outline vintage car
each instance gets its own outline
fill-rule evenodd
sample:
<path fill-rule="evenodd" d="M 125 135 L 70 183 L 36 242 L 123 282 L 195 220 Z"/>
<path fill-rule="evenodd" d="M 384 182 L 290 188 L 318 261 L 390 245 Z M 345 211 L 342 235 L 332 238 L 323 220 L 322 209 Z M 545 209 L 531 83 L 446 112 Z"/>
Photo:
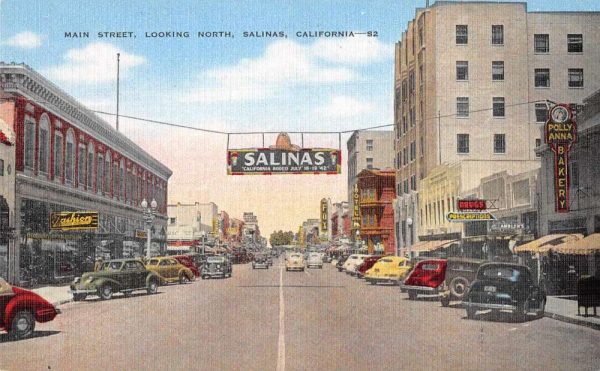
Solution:
<path fill-rule="evenodd" d="M 201 275 L 202 279 L 206 279 L 216 277 L 220 277 L 224 278 L 232 276 L 232 265 L 230 261 L 226 256 L 220 255 L 213 256 L 208 256 L 201 269 Z"/>
<path fill-rule="evenodd" d="M 391 283 L 399 285 L 411 269 L 410 263 L 407 258 L 395 256 L 385 256 L 378 260 L 370 269 L 365 272 L 365 276 L 366 281 L 372 284 L 381 283 Z"/>
<path fill-rule="evenodd" d="M 538 318 L 543 317 L 546 303 L 546 292 L 534 282 L 529 268 L 523 265 L 507 263 L 485 263 L 478 268 L 476 279 L 472 283 L 463 304 L 466 309 L 467 316 L 470 320 L 475 317 L 477 311 L 481 310 L 504 311 L 511 311 L 518 321 L 525 321 L 530 312 L 534 311 Z"/>
<path fill-rule="evenodd" d="M 316 267 L 321 269 L 323 268 L 323 264 L 322 255 L 319 253 L 309 253 L 306 263 L 307 268 Z"/>
<path fill-rule="evenodd" d="M 265 254 L 259 253 L 254 255 L 254 258 L 252 264 L 252 268 L 254 269 L 259 268 L 263 268 L 268 269 L 269 267 L 268 256 Z"/>
<path fill-rule="evenodd" d="M 440 296 L 441 304 L 447 308 L 452 300 L 462 301 L 466 295 L 468 291 L 470 283 L 475 279 L 477 271 L 482 264 L 486 262 L 485 260 L 459 257 L 449 257 L 447 261 L 444 284 L 440 290 Z"/>
<path fill-rule="evenodd" d="M 299 253 L 293 253 L 286 257 L 286 271 L 297 270 L 304 271 L 305 267 L 303 255 Z"/>
<path fill-rule="evenodd" d="M 336 265 L 336 267 L 340 273 L 341 272 L 345 269 L 343 267 L 346 261 L 349 257 L 349 255 L 341 255 L 338 259 Z"/>
<path fill-rule="evenodd" d="M 199 277 L 200 273 L 192 257 L 190 257 L 186 255 L 176 255 L 171 257 L 173 258 L 183 265 L 191 270 L 195 277 Z"/>
<path fill-rule="evenodd" d="M 360 278 L 363 278 L 367 270 L 371 268 L 378 260 L 382 258 L 383 257 L 379 255 L 377 256 L 370 256 L 364 259 L 362 264 L 356 268 L 356 276 Z"/>
<path fill-rule="evenodd" d="M 134 259 L 117 259 L 104 262 L 99 271 L 85 273 L 80 277 L 75 278 L 73 282 L 70 286 L 74 301 L 80 301 L 85 299 L 89 295 L 97 295 L 103 300 L 111 299 L 113 294 L 120 292 L 127 296 L 134 291 L 145 290 L 149 294 L 153 294 L 157 292 L 161 279 L 156 273 L 148 270 L 140 260 Z"/>
<path fill-rule="evenodd" d="M 160 276 L 161 284 L 164 285 L 177 282 L 181 284 L 190 282 L 195 279 L 194 273 L 188 268 L 171 257 L 157 257 L 155 258 L 151 258 L 146 264 L 147 269 L 156 273 Z"/>
<path fill-rule="evenodd" d="M 408 292 L 408 296 L 410 300 L 415 300 L 419 294 L 426 295 L 438 295 L 444 288 L 443 284 L 444 284 L 447 260 L 445 259 L 427 259 L 417 262 L 414 268 L 409 274 L 401 286 L 402 290 Z"/>
<path fill-rule="evenodd" d="M 0 328 L 8 332 L 9 336 L 14 340 L 28 337 L 32 335 L 34 331 L 36 321 L 41 323 L 51 321 L 60 313 L 60 310 L 34 292 L 10 285 L 2 278 L 0 278 Z"/>
<path fill-rule="evenodd" d="M 355 273 L 357 266 L 359 266 L 364 260 L 369 255 L 361 254 L 353 254 L 348 257 L 348 258 L 343 265 L 343 270 L 348 274 L 352 275 Z"/>
<path fill-rule="evenodd" d="M 253 259 L 252 258 L 251 254 L 247 252 L 242 250 L 243 251 L 236 251 L 232 253 L 231 259 L 231 263 L 234 264 L 244 264 L 249 262 Z"/>

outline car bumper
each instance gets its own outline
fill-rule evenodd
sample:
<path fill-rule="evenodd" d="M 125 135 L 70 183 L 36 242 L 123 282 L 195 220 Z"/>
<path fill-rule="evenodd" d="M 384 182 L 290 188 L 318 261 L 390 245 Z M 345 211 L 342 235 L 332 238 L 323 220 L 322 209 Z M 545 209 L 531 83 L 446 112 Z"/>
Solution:
<path fill-rule="evenodd" d="M 483 303 L 475 303 L 467 301 L 462 301 L 462 305 L 467 308 L 474 308 L 478 310 L 491 310 L 489 309 L 498 310 L 507 310 L 514 311 L 517 309 L 515 305 L 505 304 Z"/>
<path fill-rule="evenodd" d="M 94 290 L 88 289 L 71 289 L 69 292 L 72 294 L 93 294 L 98 292 L 97 290 L 93 289 Z"/>
<path fill-rule="evenodd" d="M 365 278 L 368 282 L 385 283 L 396 283 L 400 280 L 398 278 L 392 277 L 383 277 L 385 278 L 377 277 L 378 278 L 370 277 L 365 277 Z"/>
<path fill-rule="evenodd" d="M 225 272 L 205 272 L 201 274 L 204 276 L 211 276 L 209 277 L 218 276 L 225 276 Z"/>
<path fill-rule="evenodd" d="M 428 294 L 438 294 L 440 291 L 440 286 L 433 288 L 434 287 L 423 286 L 405 285 L 403 284 L 399 286 L 402 290 L 406 290 L 415 291 L 419 293 Z"/>
<path fill-rule="evenodd" d="M 257 268 L 261 267 L 259 268 L 268 268 L 269 266 L 269 264 L 263 263 L 255 263 L 254 262 L 253 267 Z"/>
<path fill-rule="evenodd" d="M 285 268 L 288 270 L 303 270 L 304 268 L 304 266 L 289 266 Z"/>

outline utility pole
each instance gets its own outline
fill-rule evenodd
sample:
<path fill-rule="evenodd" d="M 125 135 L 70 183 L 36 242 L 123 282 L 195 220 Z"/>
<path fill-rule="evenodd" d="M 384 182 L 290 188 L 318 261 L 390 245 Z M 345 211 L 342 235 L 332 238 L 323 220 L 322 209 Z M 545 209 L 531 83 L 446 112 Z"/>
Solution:
<path fill-rule="evenodd" d="M 120 68 L 120 53 L 117 53 L 117 83 L 116 96 L 117 94 L 116 101 L 116 131 L 119 131 L 119 86 L 120 80 L 119 76 Z"/>

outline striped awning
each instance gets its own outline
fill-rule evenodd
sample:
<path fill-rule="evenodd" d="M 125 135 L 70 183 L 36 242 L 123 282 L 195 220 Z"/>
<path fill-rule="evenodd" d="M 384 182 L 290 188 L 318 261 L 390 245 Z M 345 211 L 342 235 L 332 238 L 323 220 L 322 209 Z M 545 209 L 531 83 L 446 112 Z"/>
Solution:
<path fill-rule="evenodd" d="M 523 252 L 540 253 L 547 253 L 551 249 L 555 247 L 564 243 L 574 242 L 583 238 L 583 234 L 550 234 L 516 247 L 514 250 L 517 253 Z"/>
<path fill-rule="evenodd" d="M 435 250 L 439 248 L 445 248 L 454 243 L 460 240 L 435 240 L 433 241 L 423 241 L 416 244 L 410 247 L 410 252 L 420 252 L 431 251 Z"/>
<path fill-rule="evenodd" d="M 600 251 L 600 233 L 594 233 L 584 238 L 575 241 L 565 242 L 559 245 L 552 247 L 552 251 L 563 254 L 580 255 L 586 255 L 593 254 Z"/>

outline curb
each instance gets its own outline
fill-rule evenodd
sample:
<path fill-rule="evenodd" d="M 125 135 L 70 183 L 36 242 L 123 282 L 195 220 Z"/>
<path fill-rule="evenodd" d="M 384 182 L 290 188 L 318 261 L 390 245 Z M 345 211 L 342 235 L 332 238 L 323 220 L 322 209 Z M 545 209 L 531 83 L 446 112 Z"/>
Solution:
<path fill-rule="evenodd" d="M 596 323 L 580 319 L 570 317 L 554 313 L 550 313 L 546 312 L 544 316 L 552 319 L 564 322 L 578 325 L 583 326 L 594 329 L 595 330 L 600 330 L 600 323 Z"/>
<path fill-rule="evenodd" d="M 52 303 L 53 306 L 57 307 L 59 306 L 73 301 L 73 298 L 69 299 L 66 299 L 57 301 Z"/>

